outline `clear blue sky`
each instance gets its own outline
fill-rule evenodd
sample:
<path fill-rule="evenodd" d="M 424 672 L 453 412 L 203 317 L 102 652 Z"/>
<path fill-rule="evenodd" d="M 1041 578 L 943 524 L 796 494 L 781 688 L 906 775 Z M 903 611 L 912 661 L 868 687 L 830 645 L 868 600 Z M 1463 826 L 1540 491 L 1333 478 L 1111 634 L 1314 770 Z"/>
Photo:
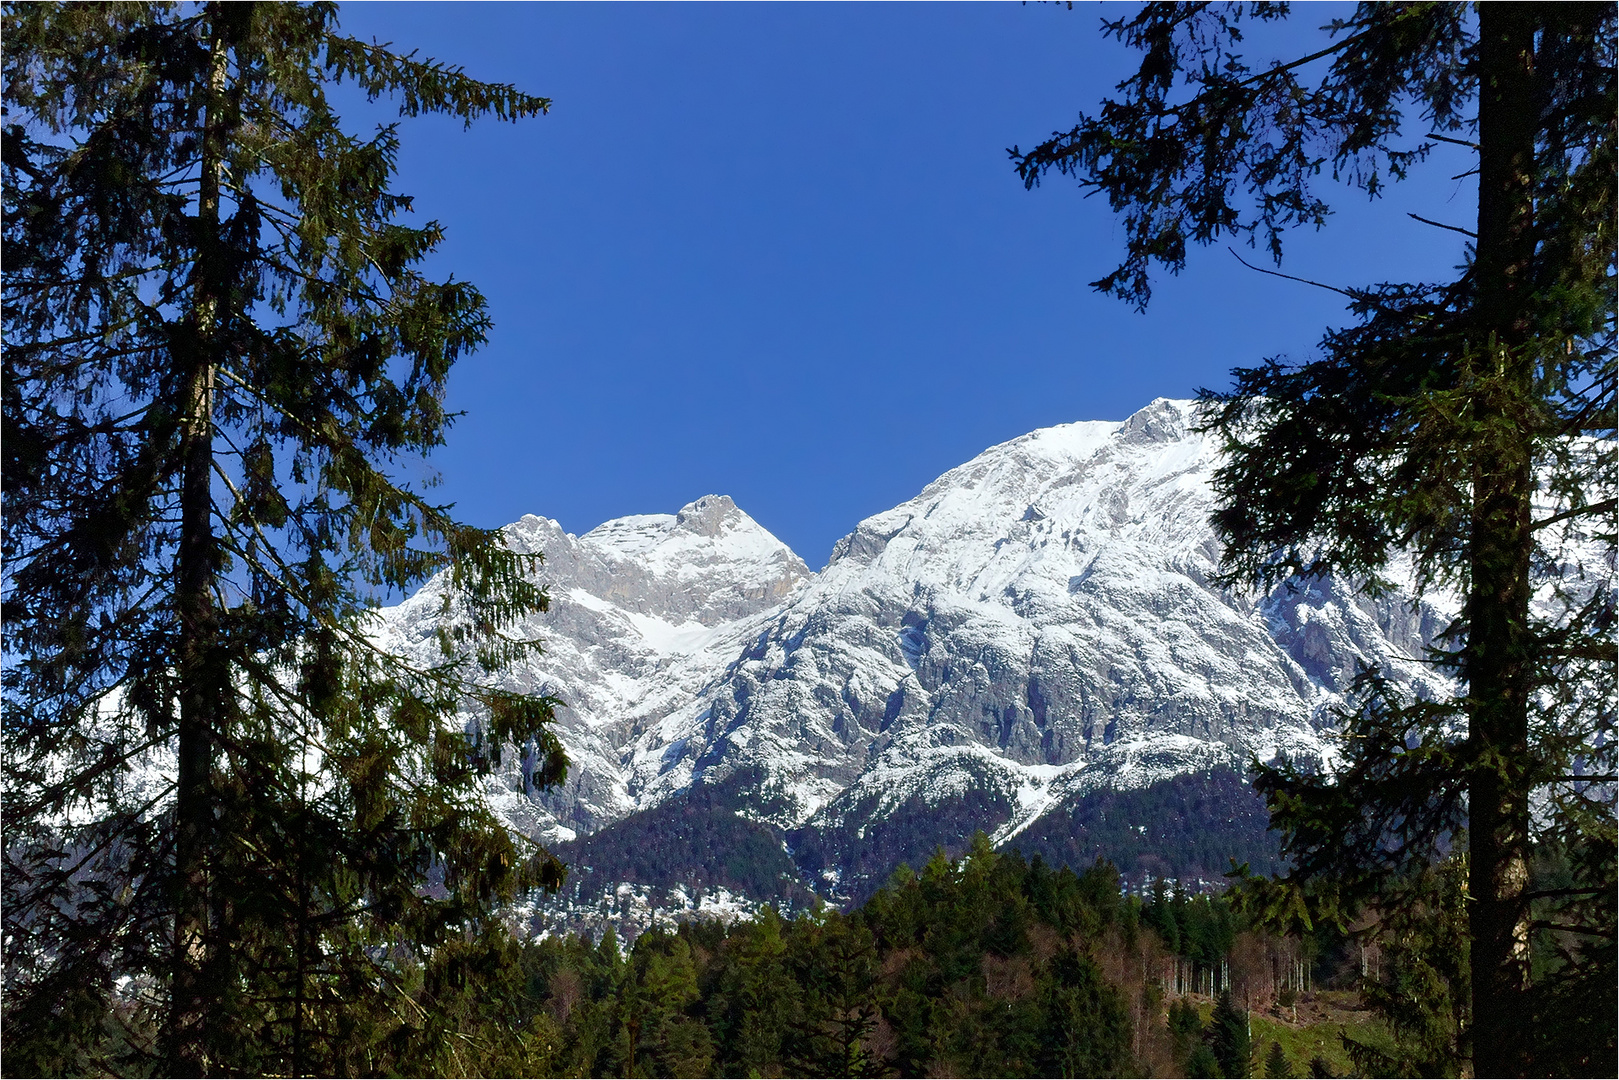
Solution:
<path fill-rule="evenodd" d="M 1086 287 L 1116 264 L 1121 236 L 1107 207 L 1059 177 L 1025 192 L 1004 149 L 1031 145 L 1097 104 L 1136 57 L 1099 33 L 1101 6 L 785 4 L 371 4 L 345 5 L 342 27 L 555 99 L 551 114 L 514 125 L 484 122 L 467 131 L 438 117 L 405 122 L 398 190 L 415 195 L 418 215 L 442 220 L 449 236 L 430 270 L 474 281 L 488 297 L 496 325 L 491 343 L 452 373 L 451 406 L 467 413 L 433 461 L 464 520 L 491 527 L 537 512 L 580 534 L 612 516 L 671 511 L 708 492 L 728 494 L 816 568 L 858 519 L 909 498 L 933 477 L 999 441 L 1067 420 L 1122 418 L 1157 396 L 1187 396 L 1268 355 L 1307 356 L 1325 326 L 1341 320 L 1341 297 L 1245 270 L 1221 247 L 1197 250 L 1181 278 L 1161 278 L 1145 315 Z M 1406 211 L 1467 226 L 1473 217 L 1474 182 L 1448 179 L 1470 166 L 1456 155 L 1374 204 L 1342 188 L 1326 230 L 1292 235 L 1284 271 L 1338 284 L 1449 277 L 1462 256 L 1461 237 L 1409 221 Z M 1306 3 L 1268 44 L 1288 59 L 1307 51 L 1332 9 Z M 357 127 L 378 116 L 350 110 Z"/>

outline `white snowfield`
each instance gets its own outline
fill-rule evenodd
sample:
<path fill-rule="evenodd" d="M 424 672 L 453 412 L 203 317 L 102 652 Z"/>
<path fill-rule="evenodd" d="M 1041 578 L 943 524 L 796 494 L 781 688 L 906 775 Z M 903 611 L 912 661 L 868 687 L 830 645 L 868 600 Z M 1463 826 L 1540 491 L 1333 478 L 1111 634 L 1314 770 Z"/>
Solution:
<path fill-rule="evenodd" d="M 527 516 L 505 530 L 514 549 L 543 552 L 552 608 L 519 629 L 546 642 L 545 655 L 506 676 L 508 688 L 560 696 L 557 730 L 574 765 L 564 788 L 544 794 L 528 790 L 516 765 L 492 781 L 496 803 L 514 828 L 543 841 L 569 840 L 738 770 L 759 780 L 758 815 L 781 827 L 857 831 L 904 805 L 932 804 L 979 789 L 1014 809 L 986 826 L 1001 843 L 1056 807 L 1100 786 L 1130 789 L 1216 765 L 1287 756 L 1331 760 L 1332 713 L 1362 662 L 1376 663 L 1417 692 L 1443 694 L 1449 686 L 1419 659 L 1449 613 L 1399 594 L 1374 601 L 1330 579 L 1254 596 L 1215 587 L 1220 550 L 1208 523 L 1217 446 L 1195 430 L 1196 403 L 1159 399 L 1122 422 L 1085 422 L 1044 429 L 992 448 L 933 482 L 911 501 L 860 522 L 818 574 L 725 496 L 706 496 L 672 514 L 612 520 L 577 538 L 546 518 Z M 407 653 L 431 649 L 439 581 L 384 615 L 389 646 Z"/>

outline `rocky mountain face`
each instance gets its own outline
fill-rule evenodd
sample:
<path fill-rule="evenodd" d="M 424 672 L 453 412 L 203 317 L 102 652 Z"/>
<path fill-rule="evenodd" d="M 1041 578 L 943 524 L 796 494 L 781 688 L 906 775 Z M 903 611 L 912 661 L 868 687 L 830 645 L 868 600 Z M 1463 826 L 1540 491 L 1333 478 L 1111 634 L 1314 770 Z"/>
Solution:
<path fill-rule="evenodd" d="M 494 792 L 513 827 L 558 848 L 575 869 L 570 900 L 605 913 L 670 905 L 700 910 L 704 894 L 765 899 L 862 898 L 901 860 L 916 862 L 983 829 L 995 843 L 1074 863 L 1106 853 L 1130 876 L 1217 877 L 1231 857 L 1269 859 L 1263 810 L 1241 776 L 1250 759 L 1331 758 L 1333 715 L 1361 663 L 1374 663 L 1423 694 L 1446 688 L 1417 657 L 1452 613 L 1396 594 L 1374 600 L 1335 580 L 1293 581 L 1264 595 L 1223 589 L 1213 581 L 1221 552 L 1208 524 L 1217 445 L 1196 430 L 1196 404 L 1160 399 L 1122 422 L 1081 422 L 1041 430 L 992 448 L 936 480 L 910 501 L 858 523 L 818 574 L 724 496 L 706 496 L 675 514 L 624 517 L 575 538 L 547 519 L 527 516 L 505 532 L 514 548 L 543 552 L 553 607 L 523 628 L 548 643 L 544 657 L 507 677 L 511 688 L 552 693 L 566 701 L 557 725 L 574 767 L 560 791 L 532 792 L 515 765 Z M 437 582 L 385 616 L 391 642 L 405 652 L 428 647 L 439 594 Z"/>
<path fill-rule="evenodd" d="M 528 789 L 521 776 L 531 767 L 517 762 L 500 781 L 496 797 L 512 827 L 550 844 L 575 839 L 658 803 L 689 785 L 690 779 L 665 767 L 677 717 L 685 716 L 756 633 L 754 625 L 813 577 L 801 559 L 723 496 L 705 496 L 672 515 L 640 515 L 612 520 L 577 538 L 553 521 L 529 515 L 504 529 L 506 541 L 515 551 L 543 553 L 551 610 L 529 617 L 513 634 L 544 639 L 545 653 L 534 664 L 506 673 L 506 688 L 562 698 L 556 727 L 572 762 L 566 786 L 543 794 Z M 436 578 L 405 603 L 385 612 L 384 642 L 396 651 L 429 659 L 437 647 L 433 637 L 443 584 Z"/>

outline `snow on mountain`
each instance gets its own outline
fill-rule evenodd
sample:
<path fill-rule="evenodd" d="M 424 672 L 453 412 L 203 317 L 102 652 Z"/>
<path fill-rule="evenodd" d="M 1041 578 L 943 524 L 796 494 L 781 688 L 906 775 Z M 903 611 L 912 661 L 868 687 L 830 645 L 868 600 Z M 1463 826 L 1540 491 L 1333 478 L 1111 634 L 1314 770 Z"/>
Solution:
<path fill-rule="evenodd" d="M 639 759 L 631 749 L 638 739 L 661 748 L 667 719 L 704 694 L 754 631 L 753 625 L 812 576 L 800 558 L 723 496 L 705 496 L 672 515 L 640 515 L 612 520 L 579 537 L 566 533 L 555 521 L 530 515 L 505 528 L 505 540 L 515 551 L 543 553 L 550 612 L 530 616 L 512 632 L 545 641 L 545 652 L 536 661 L 505 674 L 507 689 L 556 696 L 564 700 L 556 728 L 574 764 L 562 789 L 539 794 L 528 787 L 517 764 L 499 778 L 495 799 L 512 826 L 551 843 L 590 832 L 643 806 L 687 782 L 663 766 L 668 747 L 651 750 L 652 759 Z M 387 646 L 408 654 L 430 655 L 443 586 L 437 578 L 403 604 L 385 613 Z"/>
<path fill-rule="evenodd" d="M 546 655 L 507 677 L 511 688 L 552 693 L 566 701 L 557 729 L 575 765 L 563 791 L 533 794 L 515 769 L 499 781 L 498 800 L 513 826 L 551 843 L 583 836 L 705 784 L 746 783 L 737 809 L 788 838 L 799 865 L 833 890 L 886 873 L 894 851 L 920 852 L 981 827 L 1002 843 L 1096 791 L 1126 791 L 1277 755 L 1330 758 L 1332 715 L 1361 662 L 1375 662 L 1421 693 L 1445 688 L 1417 658 L 1448 614 L 1394 595 L 1374 601 L 1331 579 L 1294 584 L 1257 596 L 1214 585 L 1220 550 L 1208 523 L 1217 446 L 1196 430 L 1196 403 L 1159 399 L 1124 421 L 1074 423 L 1041 430 L 992 448 L 936 480 L 910 501 L 858 523 L 818 575 L 725 497 L 707 496 L 673 514 L 620 518 L 575 538 L 550 520 L 529 516 L 506 529 L 514 548 L 543 552 L 553 608 L 522 628 L 546 640 Z M 426 648 L 439 596 L 436 582 L 386 616 L 397 648 Z"/>

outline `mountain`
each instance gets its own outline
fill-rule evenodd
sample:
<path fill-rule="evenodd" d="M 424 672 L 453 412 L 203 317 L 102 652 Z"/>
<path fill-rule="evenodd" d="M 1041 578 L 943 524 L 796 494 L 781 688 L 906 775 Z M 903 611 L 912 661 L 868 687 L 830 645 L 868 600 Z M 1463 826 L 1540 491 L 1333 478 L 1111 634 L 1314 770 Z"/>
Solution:
<path fill-rule="evenodd" d="M 559 695 L 558 731 L 574 764 L 565 788 L 533 793 L 516 767 L 496 781 L 496 798 L 513 827 L 553 845 L 576 870 L 568 898 L 600 912 L 658 908 L 658 896 L 695 911 L 706 894 L 762 899 L 863 898 L 902 860 L 917 862 L 984 829 L 995 843 L 1071 863 L 1109 856 L 1131 877 L 1216 878 L 1231 857 L 1274 860 L 1262 807 L 1242 776 L 1250 759 L 1331 759 L 1333 716 L 1361 663 L 1376 663 L 1418 693 L 1443 693 L 1449 686 L 1416 658 L 1454 613 L 1399 592 L 1374 599 L 1335 579 L 1292 581 L 1265 594 L 1226 589 L 1214 581 L 1221 549 L 1208 524 L 1217 445 L 1197 430 L 1196 403 L 1160 399 L 1122 422 L 1081 422 L 1043 429 L 992 448 L 934 481 L 910 501 L 858 523 L 818 574 L 724 496 L 707 496 L 670 515 L 623 517 L 575 538 L 546 518 L 526 517 L 505 530 L 514 549 L 543 552 L 553 608 L 522 628 L 546 641 L 546 655 L 507 677 L 511 688 Z M 440 582 L 385 615 L 392 647 L 411 652 L 431 645 Z"/>
<path fill-rule="evenodd" d="M 503 536 L 513 550 L 542 553 L 551 610 L 531 616 L 513 632 L 545 640 L 545 653 L 536 662 L 507 674 L 506 688 L 561 697 L 557 728 L 573 764 L 565 787 L 539 795 L 526 788 L 516 765 L 503 777 L 496 797 L 512 826 L 549 843 L 570 840 L 653 805 L 686 787 L 691 779 L 663 767 L 672 718 L 686 714 L 757 632 L 761 620 L 813 577 L 801 559 L 723 496 L 705 496 L 672 515 L 638 515 L 609 521 L 578 538 L 565 532 L 555 521 L 530 515 L 507 527 Z M 427 659 L 437 647 L 434 637 L 445 582 L 437 577 L 401 606 L 385 611 L 383 641 L 393 650 Z"/>

